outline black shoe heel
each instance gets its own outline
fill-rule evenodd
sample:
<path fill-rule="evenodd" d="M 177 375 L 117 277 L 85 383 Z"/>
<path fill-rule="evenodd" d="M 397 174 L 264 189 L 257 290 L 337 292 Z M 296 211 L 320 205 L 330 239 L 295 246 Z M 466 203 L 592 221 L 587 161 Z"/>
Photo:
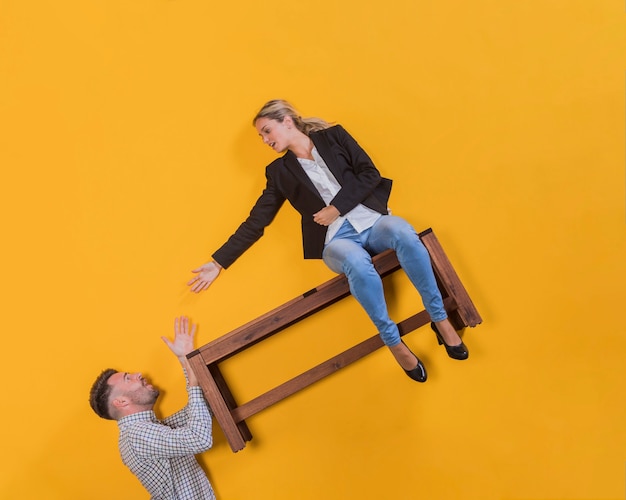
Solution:
<path fill-rule="evenodd" d="M 430 323 L 431 327 L 435 334 L 439 345 L 444 345 L 447 353 L 449 357 L 455 359 L 460 360 L 464 360 L 468 358 L 469 352 L 466 345 L 462 342 L 455 346 L 449 346 L 444 340 L 437 328 L 435 323 Z"/>

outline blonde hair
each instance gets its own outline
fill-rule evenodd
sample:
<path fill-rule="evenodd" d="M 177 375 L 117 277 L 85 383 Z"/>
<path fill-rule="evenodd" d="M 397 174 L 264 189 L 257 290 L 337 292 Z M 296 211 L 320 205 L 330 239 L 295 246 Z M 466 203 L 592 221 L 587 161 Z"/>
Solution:
<path fill-rule="evenodd" d="M 329 128 L 331 124 L 322 119 L 314 117 L 301 117 L 295 108 L 291 104 L 284 100 L 277 99 L 268 101 L 255 116 L 253 120 L 253 126 L 261 118 L 273 119 L 281 123 L 287 116 L 291 117 L 297 129 L 308 136 L 312 132 Z"/>

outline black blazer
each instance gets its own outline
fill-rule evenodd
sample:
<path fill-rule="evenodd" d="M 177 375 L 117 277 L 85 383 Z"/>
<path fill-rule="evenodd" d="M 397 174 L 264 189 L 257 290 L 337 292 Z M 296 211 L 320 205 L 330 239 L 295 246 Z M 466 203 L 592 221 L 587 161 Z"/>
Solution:
<path fill-rule="evenodd" d="M 266 167 L 267 185 L 247 218 L 225 244 L 212 255 L 213 259 L 226 269 L 264 234 L 264 229 L 271 223 L 284 202 L 288 200 L 301 215 L 301 219 L 304 259 L 318 259 L 322 257 L 327 227 L 313 222 L 313 214 L 324 208 L 326 204 L 292 152 L 288 151 L 285 155 L 277 159 Z M 311 132 L 310 137 L 318 151 L 341 186 L 340 190 L 331 202 L 343 216 L 360 203 L 382 214 L 388 214 L 387 204 L 390 194 L 392 181 L 382 177 L 370 158 L 351 136 L 339 124 L 321 131 Z"/>

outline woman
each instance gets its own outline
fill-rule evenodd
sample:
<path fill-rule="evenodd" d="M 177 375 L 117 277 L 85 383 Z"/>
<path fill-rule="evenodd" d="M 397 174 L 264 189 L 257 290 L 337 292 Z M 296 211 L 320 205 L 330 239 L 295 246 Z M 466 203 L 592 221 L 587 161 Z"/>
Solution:
<path fill-rule="evenodd" d="M 393 247 L 403 269 L 420 294 L 432 321 L 431 325 L 440 344 L 444 344 L 449 356 L 456 359 L 467 359 L 468 350 L 448 320 L 427 252 L 413 228 L 403 219 L 389 214 L 387 203 L 391 188 L 391 180 L 382 177 L 367 154 L 340 125 L 332 125 L 318 118 L 302 118 L 288 102 L 281 100 L 267 102 L 252 121 L 265 144 L 283 155 L 266 167 L 267 185 L 247 218 L 225 244 L 212 255 L 213 260 L 192 271 L 197 274 L 187 283 L 195 293 L 208 288 L 223 268 L 227 268 L 260 238 L 286 200 L 301 214 L 304 258 L 322 259 L 329 268 L 337 273 L 345 273 L 352 294 L 363 307 L 377 328 L 384 343 L 410 378 L 419 382 L 426 382 L 427 374 L 424 366 L 402 341 L 396 324 L 389 318 L 381 279 L 372 264 L 371 256 Z"/>

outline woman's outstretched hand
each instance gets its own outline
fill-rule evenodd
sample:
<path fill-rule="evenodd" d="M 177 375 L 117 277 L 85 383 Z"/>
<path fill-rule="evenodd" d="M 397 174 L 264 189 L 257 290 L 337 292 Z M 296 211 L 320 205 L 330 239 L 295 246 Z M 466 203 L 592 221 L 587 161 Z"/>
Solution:
<path fill-rule="evenodd" d="M 212 261 L 211 261 L 191 271 L 197 275 L 187 282 L 187 285 L 191 287 L 191 291 L 197 293 L 207 289 L 218 276 L 223 268 L 216 262 Z"/>

